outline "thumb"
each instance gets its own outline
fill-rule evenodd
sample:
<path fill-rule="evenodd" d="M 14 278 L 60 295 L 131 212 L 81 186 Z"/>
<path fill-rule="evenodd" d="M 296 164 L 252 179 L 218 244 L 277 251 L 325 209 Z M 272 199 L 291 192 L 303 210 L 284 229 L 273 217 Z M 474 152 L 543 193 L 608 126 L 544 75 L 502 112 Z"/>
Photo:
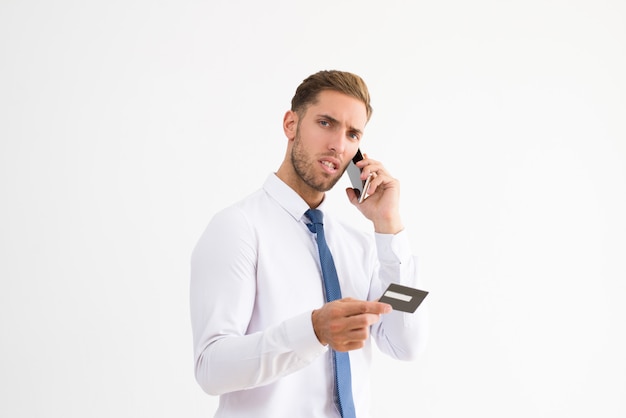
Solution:
<path fill-rule="evenodd" d="M 347 189 L 346 187 L 346 193 L 349 200 L 352 204 L 356 206 L 358 203 L 358 197 L 356 191 L 352 188 L 348 187 Z"/>

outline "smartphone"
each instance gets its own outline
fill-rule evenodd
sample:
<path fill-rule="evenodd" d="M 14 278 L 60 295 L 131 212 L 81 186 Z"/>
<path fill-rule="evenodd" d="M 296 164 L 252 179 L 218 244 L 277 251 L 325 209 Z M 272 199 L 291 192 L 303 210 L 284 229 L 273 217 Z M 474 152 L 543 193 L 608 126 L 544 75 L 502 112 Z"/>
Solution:
<path fill-rule="evenodd" d="M 363 156 L 359 148 L 349 164 L 346 170 L 353 187 L 359 199 L 359 204 L 366 198 L 369 187 L 370 179 L 372 178 L 371 174 L 366 180 L 361 180 L 361 170 L 356 166 L 356 162 L 357 162 L 363 159 Z"/>

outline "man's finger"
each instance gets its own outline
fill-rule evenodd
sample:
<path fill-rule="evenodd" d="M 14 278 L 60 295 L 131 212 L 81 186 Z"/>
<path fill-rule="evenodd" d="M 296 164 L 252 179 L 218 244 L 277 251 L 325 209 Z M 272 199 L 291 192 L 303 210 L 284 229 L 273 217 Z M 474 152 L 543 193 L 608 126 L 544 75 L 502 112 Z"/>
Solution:
<path fill-rule="evenodd" d="M 385 314 L 391 312 L 393 308 L 389 304 L 380 302 L 372 301 L 360 301 L 352 299 L 346 298 L 347 299 L 342 299 L 342 303 L 344 303 L 347 310 L 348 315 L 356 315 L 369 313 L 374 314 Z"/>

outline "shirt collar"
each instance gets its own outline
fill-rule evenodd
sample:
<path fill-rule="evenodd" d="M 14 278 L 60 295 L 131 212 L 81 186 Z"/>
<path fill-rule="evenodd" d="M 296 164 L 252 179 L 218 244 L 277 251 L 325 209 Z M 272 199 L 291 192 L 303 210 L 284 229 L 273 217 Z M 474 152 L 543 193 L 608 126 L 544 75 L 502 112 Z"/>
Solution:
<path fill-rule="evenodd" d="M 275 173 L 271 173 L 266 180 L 262 188 L 286 211 L 297 221 L 299 221 L 303 219 L 305 213 L 309 208 L 308 204 L 289 186 L 280 179 Z M 325 198 L 320 205 L 316 209 L 324 210 L 325 202 Z"/>

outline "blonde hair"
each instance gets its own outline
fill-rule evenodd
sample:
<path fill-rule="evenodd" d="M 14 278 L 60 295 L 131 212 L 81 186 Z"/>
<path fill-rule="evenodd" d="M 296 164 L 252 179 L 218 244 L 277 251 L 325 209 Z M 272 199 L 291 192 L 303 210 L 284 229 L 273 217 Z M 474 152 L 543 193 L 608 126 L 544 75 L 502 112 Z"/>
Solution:
<path fill-rule="evenodd" d="M 291 102 L 291 110 L 301 115 L 305 111 L 308 106 L 317 102 L 318 95 L 321 91 L 328 90 L 336 91 L 353 97 L 363 102 L 366 108 L 368 122 L 373 110 L 370 104 L 370 97 L 368 89 L 362 78 L 352 73 L 335 70 L 324 70 L 309 76 L 299 85 Z"/>

